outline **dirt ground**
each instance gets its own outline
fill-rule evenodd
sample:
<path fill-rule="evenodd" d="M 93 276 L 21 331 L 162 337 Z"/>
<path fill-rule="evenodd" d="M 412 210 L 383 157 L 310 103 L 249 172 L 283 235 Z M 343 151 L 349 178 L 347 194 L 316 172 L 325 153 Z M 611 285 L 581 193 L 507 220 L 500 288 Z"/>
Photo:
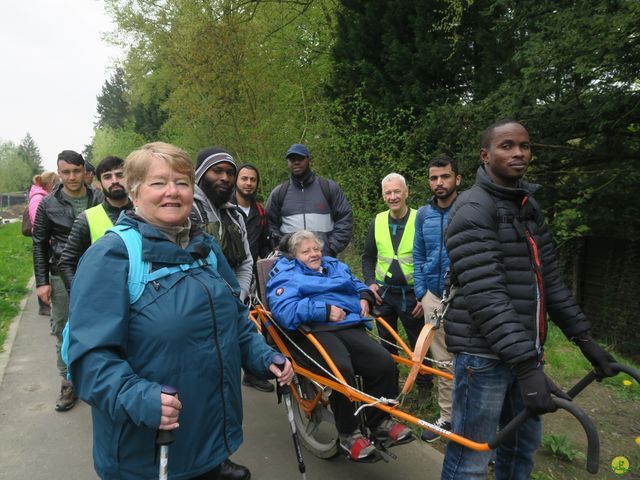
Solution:
<path fill-rule="evenodd" d="M 535 471 L 540 474 L 539 479 L 577 480 L 588 479 L 640 479 L 640 442 L 640 415 L 640 401 L 622 399 L 618 391 L 605 385 L 593 383 L 574 400 L 591 419 L 599 432 L 600 442 L 600 467 L 598 475 L 591 475 L 586 470 L 584 457 L 577 458 L 571 462 L 563 461 L 542 448 L 537 454 Z M 578 422 L 567 412 L 561 411 L 543 417 L 544 435 L 567 435 L 575 449 L 586 455 L 586 437 Z M 615 474 L 612 468 L 612 461 L 621 455 L 629 461 L 629 470 L 625 473 Z"/>

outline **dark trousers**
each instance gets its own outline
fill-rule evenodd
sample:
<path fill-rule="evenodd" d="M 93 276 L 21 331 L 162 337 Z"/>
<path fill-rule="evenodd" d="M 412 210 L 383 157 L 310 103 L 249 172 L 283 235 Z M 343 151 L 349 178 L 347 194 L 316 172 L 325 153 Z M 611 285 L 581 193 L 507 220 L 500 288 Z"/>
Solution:
<path fill-rule="evenodd" d="M 400 319 L 407 335 L 411 349 L 415 349 L 416 342 L 424 325 L 424 319 L 423 314 L 416 318 L 410 314 L 417 302 L 413 289 L 408 288 L 404 290 L 404 298 L 403 295 L 403 289 L 395 288 L 381 287 L 380 292 L 383 296 L 383 303 L 375 307 L 374 314 L 381 317 L 397 332 L 398 330 L 398 319 Z M 433 383 L 433 375 L 429 374 L 419 374 L 416 380 L 416 384 L 425 388 L 431 388 Z M 395 344 L 395 340 L 385 327 L 378 326 L 378 333 L 381 338 Z M 392 354 L 398 354 L 398 348 L 383 342 L 383 346 Z"/>
<path fill-rule="evenodd" d="M 364 327 L 360 326 L 341 330 L 321 332 L 315 332 L 314 336 L 324 348 L 348 384 L 355 387 L 356 383 L 355 376 L 360 375 L 363 380 L 363 390 L 376 397 L 396 398 L 398 392 L 397 386 L 395 362 L 384 348 L 367 334 Z M 358 428 L 359 424 L 358 419 L 354 416 L 355 408 L 353 403 L 343 395 L 334 391 L 330 397 L 330 403 L 333 411 L 338 432 L 342 434 L 350 434 Z M 312 343 L 301 334 L 295 332 L 291 338 L 311 357 L 324 367 L 328 368 L 320 354 Z M 388 414 L 374 407 L 365 409 L 368 426 L 373 429 L 383 420 L 388 417 Z M 312 370 L 319 370 L 305 358 L 293 347 L 290 351 L 297 361 Z"/>

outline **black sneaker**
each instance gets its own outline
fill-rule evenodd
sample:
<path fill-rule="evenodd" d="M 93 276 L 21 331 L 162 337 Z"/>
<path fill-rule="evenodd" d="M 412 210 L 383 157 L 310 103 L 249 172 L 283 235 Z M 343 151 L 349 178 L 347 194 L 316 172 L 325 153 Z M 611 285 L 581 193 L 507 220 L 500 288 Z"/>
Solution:
<path fill-rule="evenodd" d="M 245 372 L 243 376 L 242 384 L 245 386 L 251 387 L 264 392 L 273 392 L 274 388 L 273 384 L 266 380 L 263 380 L 247 372 Z"/>
<path fill-rule="evenodd" d="M 431 443 L 440 438 L 440 434 L 427 430 L 423 430 L 421 437 L 423 441 Z M 436 426 L 442 429 L 449 431 L 451 430 L 451 423 L 447 421 L 440 417 L 434 424 Z"/>

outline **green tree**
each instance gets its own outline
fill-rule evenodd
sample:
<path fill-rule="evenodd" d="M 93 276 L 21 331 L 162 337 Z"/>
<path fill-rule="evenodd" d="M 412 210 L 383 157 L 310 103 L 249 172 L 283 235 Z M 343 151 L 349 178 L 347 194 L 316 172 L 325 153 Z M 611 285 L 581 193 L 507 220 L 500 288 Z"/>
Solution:
<path fill-rule="evenodd" d="M 95 130 L 92 146 L 92 157 L 98 162 L 105 157 L 113 155 L 118 156 L 125 159 L 129 153 L 146 143 L 146 140 L 139 134 L 129 129 L 115 129 L 108 127 L 104 127 Z"/>
<path fill-rule="evenodd" d="M 0 143 L 0 192 L 16 192 L 28 189 L 31 184 L 33 175 L 32 166 L 28 164 L 24 157 L 20 151 L 20 147 L 11 142 Z"/>
<path fill-rule="evenodd" d="M 30 166 L 31 170 L 34 175 L 43 171 L 41 154 L 35 141 L 28 131 L 18 147 L 19 154 L 26 164 Z"/>
<path fill-rule="evenodd" d="M 97 96 L 97 107 L 98 119 L 96 123 L 96 128 L 105 127 L 109 127 L 113 129 L 123 128 L 130 120 L 131 116 L 130 110 L 129 91 L 124 69 L 118 66 L 115 70 L 110 79 L 106 80 L 102 87 L 101 94 Z"/>

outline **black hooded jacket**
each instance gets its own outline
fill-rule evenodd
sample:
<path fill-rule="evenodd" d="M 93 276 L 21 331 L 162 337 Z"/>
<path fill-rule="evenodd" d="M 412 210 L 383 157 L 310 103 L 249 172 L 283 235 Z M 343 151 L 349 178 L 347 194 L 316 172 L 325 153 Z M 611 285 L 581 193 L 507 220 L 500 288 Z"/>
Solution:
<path fill-rule="evenodd" d="M 460 195 L 451 213 L 446 238 L 446 244 L 451 263 L 452 284 L 458 286 L 445 320 L 446 344 L 450 352 L 476 354 L 494 357 L 512 365 L 541 355 L 546 333 L 545 317 L 547 312 L 569 339 L 589 331 L 589 323 L 561 278 L 550 233 L 538 204 L 530 197 L 540 186 L 523 182 L 516 188 L 502 187 L 492 182 L 482 165 L 478 170 L 475 185 Z"/>

